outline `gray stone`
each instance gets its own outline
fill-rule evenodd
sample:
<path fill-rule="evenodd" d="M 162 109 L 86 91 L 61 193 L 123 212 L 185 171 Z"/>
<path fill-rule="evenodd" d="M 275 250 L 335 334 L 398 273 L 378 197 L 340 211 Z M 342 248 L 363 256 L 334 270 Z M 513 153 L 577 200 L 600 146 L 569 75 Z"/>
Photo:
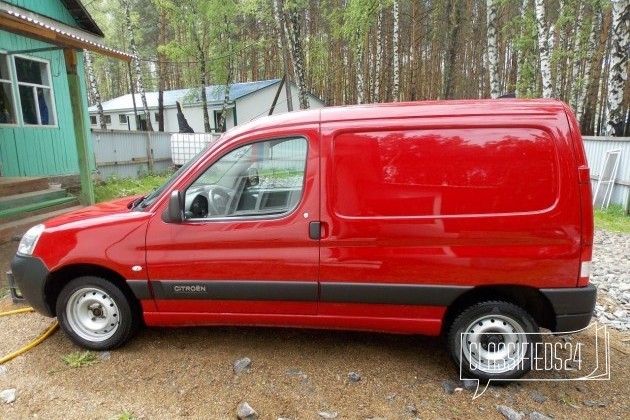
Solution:
<path fill-rule="evenodd" d="M 0 399 L 2 399 L 6 404 L 10 404 L 14 402 L 16 399 L 17 392 L 16 389 L 7 389 L 0 392 Z"/>
<path fill-rule="evenodd" d="M 100 353 L 100 359 L 103 361 L 107 361 L 111 359 L 111 353 L 107 351 Z"/>
<path fill-rule="evenodd" d="M 511 408 L 503 405 L 497 405 L 496 408 L 500 411 L 503 416 L 509 420 L 519 420 L 523 419 L 523 414 L 518 412 Z"/>
<path fill-rule="evenodd" d="M 627 316 L 627 312 L 625 310 L 621 309 L 617 309 L 613 314 L 615 317 L 620 318 L 624 318 Z"/>
<path fill-rule="evenodd" d="M 303 375 L 304 373 L 300 370 L 295 368 L 290 368 L 292 369 L 288 369 L 286 372 L 287 375 Z"/>
<path fill-rule="evenodd" d="M 588 389 L 586 387 L 579 385 L 577 387 L 576 385 L 576 390 L 578 390 L 580 392 L 584 393 L 588 392 Z"/>
<path fill-rule="evenodd" d="M 2 365 L 0 365 L 0 374 L 6 374 L 8 372 L 8 368 L 6 366 Z"/>
<path fill-rule="evenodd" d="M 455 386 L 450 380 L 446 380 L 442 382 L 442 387 L 445 393 L 448 394 L 453 394 L 455 391 Z"/>
<path fill-rule="evenodd" d="M 479 383 L 475 380 L 469 379 L 465 379 L 460 381 L 462 385 L 463 388 L 469 391 L 474 392 L 477 388 L 477 384 Z"/>
<path fill-rule="evenodd" d="M 237 417 L 241 420 L 257 420 L 258 418 L 258 414 L 246 401 L 242 401 L 239 405 L 237 409 Z"/>
<path fill-rule="evenodd" d="M 592 400 L 584 400 L 583 403 L 585 406 L 590 407 L 594 407 L 596 404 L 596 402 Z"/>
<path fill-rule="evenodd" d="M 551 420 L 551 417 L 549 417 L 543 414 L 536 412 L 531 412 L 529 415 L 529 419 L 532 420 Z"/>
<path fill-rule="evenodd" d="M 417 407 L 416 409 L 415 405 L 407 405 L 405 409 L 406 409 L 407 412 L 415 416 L 417 413 Z"/>
<path fill-rule="evenodd" d="M 352 382 L 358 382 L 361 380 L 361 376 L 357 373 L 355 372 L 351 372 L 349 373 L 348 374 L 348 379 Z"/>
<path fill-rule="evenodd" d="M 537 391 L 530 391 L 528 395 L 536 402 L 541 404 L 547 400 L 549 398 Z"/>
<path fill-rule="evenodd" d="M 336 412 L 318 412 L 318 414 L 321 418 L 328 419 L 334 419 L 338 417 L 338 413 Z"/>
<path fill-rule="evenodd" d="M 233 369 L 235 373 L 238 373 L 242 371 L 250 366 L 252 362 L 249 358 L 245 357 L 244 358 L 237 360 L 233 363 Z"/>

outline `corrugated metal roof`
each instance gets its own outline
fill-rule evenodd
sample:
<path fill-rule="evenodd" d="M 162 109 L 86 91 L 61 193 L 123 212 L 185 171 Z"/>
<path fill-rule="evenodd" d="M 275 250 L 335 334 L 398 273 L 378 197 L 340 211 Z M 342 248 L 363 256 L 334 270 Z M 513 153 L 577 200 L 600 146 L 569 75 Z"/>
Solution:
<path fill-rule="evenodd" d="M 199 89 L 192 88 L 188 89 L 183 89 L 164 91 L 164 107 L 175 106 L 176 101 L 187 105 L 201 103 L 200 93 Z M 254 92 L 280 82 L 281 78 L 262 81 L 238 83 L 230 85 L 230 91 L 229 100 L 233 101 Z M 133 109 L 132 94 L 128 94 L 101 103 L 105 112 L 110 111 Z M 206 86 L 206 95 L 209 104 L 216 103 L 222 103 L 224 99 L 225 85 Z M 147 92 L 146 96 L 148 108 L 158 108 L 158 92 Z M 136 107 L 140 109 L 142 105 L 140 94 L 135 94 Z M 97 112 L 96 106 L 90 106 L 89 112 Z"/>

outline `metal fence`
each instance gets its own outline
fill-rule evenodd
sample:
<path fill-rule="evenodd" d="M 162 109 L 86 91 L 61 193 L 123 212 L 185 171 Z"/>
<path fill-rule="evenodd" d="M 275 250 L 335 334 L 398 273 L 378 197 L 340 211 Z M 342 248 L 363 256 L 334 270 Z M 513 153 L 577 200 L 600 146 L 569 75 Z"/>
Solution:
<path fill-rule="evenodd" d="M 622 206 L 627 211 L 629 211 L 630 205 L 630 138 L 626 137 L 598 137 L 584 136 L 583 138 L 588 162 L 591 172 L 592 186 L 594 191 L 603 169 L 603 165 L 606 152 L 616 150 L 621 150 L 619 164 L 611 197 L 610 204 L 614 204 Z"/>
<path fill-rule="evenodd" d="M 149 132 L 118 130 L 106 130 L 92 129 L 93 150 L 95 157 L 96 167 L 101 179 L 105 180 L 113 176 L 120 178 L 137 178 L 148 173 L 158 173 L 166 171 L 172 166 L 170 138 L 172 133 L 158 132 Z"/>

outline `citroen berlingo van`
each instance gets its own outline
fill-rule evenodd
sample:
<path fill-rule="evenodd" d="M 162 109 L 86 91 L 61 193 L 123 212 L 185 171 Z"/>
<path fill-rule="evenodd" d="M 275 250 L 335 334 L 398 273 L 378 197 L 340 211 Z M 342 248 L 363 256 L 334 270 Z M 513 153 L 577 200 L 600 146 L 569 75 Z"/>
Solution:
<path fill-rule="evenodd" d="M 541 326 L 555 332 L 571 332 L 589 325 L 597 291 L 589 282 L 593 237 L 593 220 L 589 171 L 578 126 L 570 109 L 560 101 L 507 99 L 386 104 L 329 108 L 265 117 L 232 129 L 176 172 L 170 180 L 147 196 L 120 199 L 73 212 L 32 228 L 22 239 L 11 269 L 24 297 L 39 313 L 57 318 L 66 334 L 78 345 L 91 349 L 113 349 L 128 340 L 140 325 L 155 326 L 247 325 L 363 330 L 405 334 L 446 335 L 450 354 L 466 373 L 482 379 L 518 378 L 529 370 L 529 360 Z"/>

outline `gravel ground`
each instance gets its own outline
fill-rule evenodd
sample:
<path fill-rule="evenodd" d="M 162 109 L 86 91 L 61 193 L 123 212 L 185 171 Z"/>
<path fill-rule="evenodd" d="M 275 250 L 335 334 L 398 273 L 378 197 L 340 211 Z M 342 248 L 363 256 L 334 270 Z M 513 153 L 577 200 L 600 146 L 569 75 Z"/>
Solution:
<path fill-rule="evenodd" d="M 15 389 L 15 401 L 7 404 L 0 398 L 0 419 L 44 418 L 49 419 L 87 418 L 110 419 L 127 412 L 144 419 L 190 418 L 195 419 L 234 419 L 244 401 L 263 419 L 378 418 L 546 418 L 627 418 L 630 402 L 627 391 L 630 387 L 630 339 L 627 316 L 610 318 L 611 311 L 628 310 L 629 258 L 630 235 L 597 232 L 592 281 L 600 286 L 598 317 L 610 327 L 610 380 L 545 382 L 523 381 L 502 386 L 491 386 L 483 396 L 473 400 L 471 391 L 465 388 L 447 355 L 441 338 L 348 332 L 255 328 L 144 329 L 121 350 L 99 353 L 97 364 L 80 368 L 68 368 L 60 357 L 79 350 L 60 331 L 28 353 L 0 366 L 0 397 L 10 399 Z M 54 320 L 31 313 L 0 318 L 0 357 L 19 348 L 48 328 Z M 592 362 L 595 358 L 596 337 L 593 328 L 572 336 L 553 338 L 554 343 L 584 343 L 583 359 Z M 16 244 L 0 245 L 0 268 L 5 269 Z M 546 372 L 538 378 L 548 379 L 569 378 L 566 373 Z M 0 301 L 0 312 L 16 308 L 7 297 Z"/>

